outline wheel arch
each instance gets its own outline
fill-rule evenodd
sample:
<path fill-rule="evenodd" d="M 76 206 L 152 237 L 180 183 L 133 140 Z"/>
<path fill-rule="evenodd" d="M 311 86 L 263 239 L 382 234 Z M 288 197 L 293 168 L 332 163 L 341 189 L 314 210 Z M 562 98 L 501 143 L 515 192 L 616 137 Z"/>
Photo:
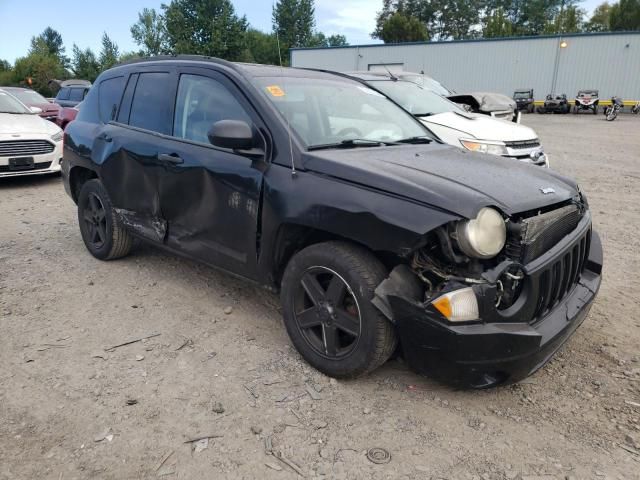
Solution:
<path fill-rule="evenodd" d="M 70 190 L 73 201 L 77 204 L 80 192 L 84 184 L 91 179 L 95 179 L 99 178 L 95 171 L 85 167 L 79 166 L 75 166 L 71 168 L 69 175 L 69 182 Z"/>

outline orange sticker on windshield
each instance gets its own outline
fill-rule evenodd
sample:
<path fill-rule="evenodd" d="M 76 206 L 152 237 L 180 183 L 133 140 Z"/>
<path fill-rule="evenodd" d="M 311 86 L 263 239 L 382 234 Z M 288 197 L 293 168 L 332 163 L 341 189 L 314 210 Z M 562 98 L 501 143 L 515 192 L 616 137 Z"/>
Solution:
<path fill-rule="evenodd" d="M 270 92 L 272 96 L 277 97 L 281 97 L 286 96 L 284 92 L 280 87 L 276 85 L 271 85 L 273 86 L 267 86 L 266 89 Z"/>

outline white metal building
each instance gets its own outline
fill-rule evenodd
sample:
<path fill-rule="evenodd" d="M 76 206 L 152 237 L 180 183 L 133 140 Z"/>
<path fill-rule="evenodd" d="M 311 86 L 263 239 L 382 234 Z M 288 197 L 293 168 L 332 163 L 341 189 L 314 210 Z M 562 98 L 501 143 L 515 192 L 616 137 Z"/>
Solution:
<path fill-rule="evenodd" d="M 542 100 L 549 93 L 566 93 L 570 99 L 581 89 L 598 89 L 603 100 L 616 94 L 626 100 L 640 99 L 640 32 L 609 32 L 593 34 L 567 34 L 560 36 L 517 37 L 513 38 L 396 44 L 380 44 L 327 48 L 291 49 L 291 66 L 328 69 L 338 71 L 373 70 L 384 68 L 424 73 L 433 77 L 449 88 L 458 92 L 485 91 L 499 92 L 511 96 L 515 90 L 533 88 L 536 100 Z"/>

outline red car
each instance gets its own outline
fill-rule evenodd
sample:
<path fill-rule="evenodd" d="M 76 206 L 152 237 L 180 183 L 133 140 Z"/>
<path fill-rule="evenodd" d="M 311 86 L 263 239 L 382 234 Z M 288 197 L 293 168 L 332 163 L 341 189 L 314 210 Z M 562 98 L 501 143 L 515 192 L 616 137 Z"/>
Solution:
<path fill-rule="evenodd" d="M 73 107 L 60 107 L 58 114 L 54 122 L 64 130 L 68 124 L 76 118 L 78 112 L 80 107 L 81 107 L 81 103 L 80 103 Z"/>
<path fill-rule="evenodd" d="M 15 97 L 28 107 L 36 107 L 42 110 L 38 115 L 50 121 L 55 121 L 61 108 L 60 106 L 54 103 L 50 102 L 44 97 L 35 91 L 27 88 L 19 87 L 3 87 L 1 88 Z"/>

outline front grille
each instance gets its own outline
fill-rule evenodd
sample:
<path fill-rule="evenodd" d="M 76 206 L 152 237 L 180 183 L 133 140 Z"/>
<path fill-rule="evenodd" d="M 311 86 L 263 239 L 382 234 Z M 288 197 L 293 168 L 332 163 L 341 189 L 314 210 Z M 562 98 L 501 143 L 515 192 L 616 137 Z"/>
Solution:
<path fill-rule="evenodd" d="M 0 157 L 12 157 L 29 156 L 47 154 L 54 151 L 54 145 L 46 140 L 10 140 L 8 141 L 0 141 Z"/>
<path fill-rule="evenodd" d="M 508 148 L 517 149 L 528 149 L 540 147 L 540 143 L 538 139 L 531 139 L 533 140 L 515 141 L 506 141 L 505 144 Z"/>
<path fill-rule="evenodd" d="M 0 165 L 0 173 L 5 172 L 11 172 L 30 171 L 48 169 L 51 165 L 52 162 L 41 162 L 33 164 L 33 168 L 11 169 L 10 165 Z"/>
<path fill-rule="evenodd" d="M 527 264 L 552 248 L 563 238 L 576 228 L 583 214 L 582 208 L 574 203 L 563 207 L 523 219 L 519 222 L 511 226 L 506 248 L 506 253 L 510 258 L 519 260 L 522 264 Z"/>
<path fill-rule="evenodd" d="M 542 317 L 548 312 L 552 310 L 564 297 L 570 293 L 574 286 L 578 283 L 580 276 L 584 269 L 590 247 L 591 235 L 590 228 L 562 257 L 555 262 L 551 264 L 541 273 L 537 276 L 538 288 L 538 296 L 536 306 L 533 317 L 534 321 Z"/>

